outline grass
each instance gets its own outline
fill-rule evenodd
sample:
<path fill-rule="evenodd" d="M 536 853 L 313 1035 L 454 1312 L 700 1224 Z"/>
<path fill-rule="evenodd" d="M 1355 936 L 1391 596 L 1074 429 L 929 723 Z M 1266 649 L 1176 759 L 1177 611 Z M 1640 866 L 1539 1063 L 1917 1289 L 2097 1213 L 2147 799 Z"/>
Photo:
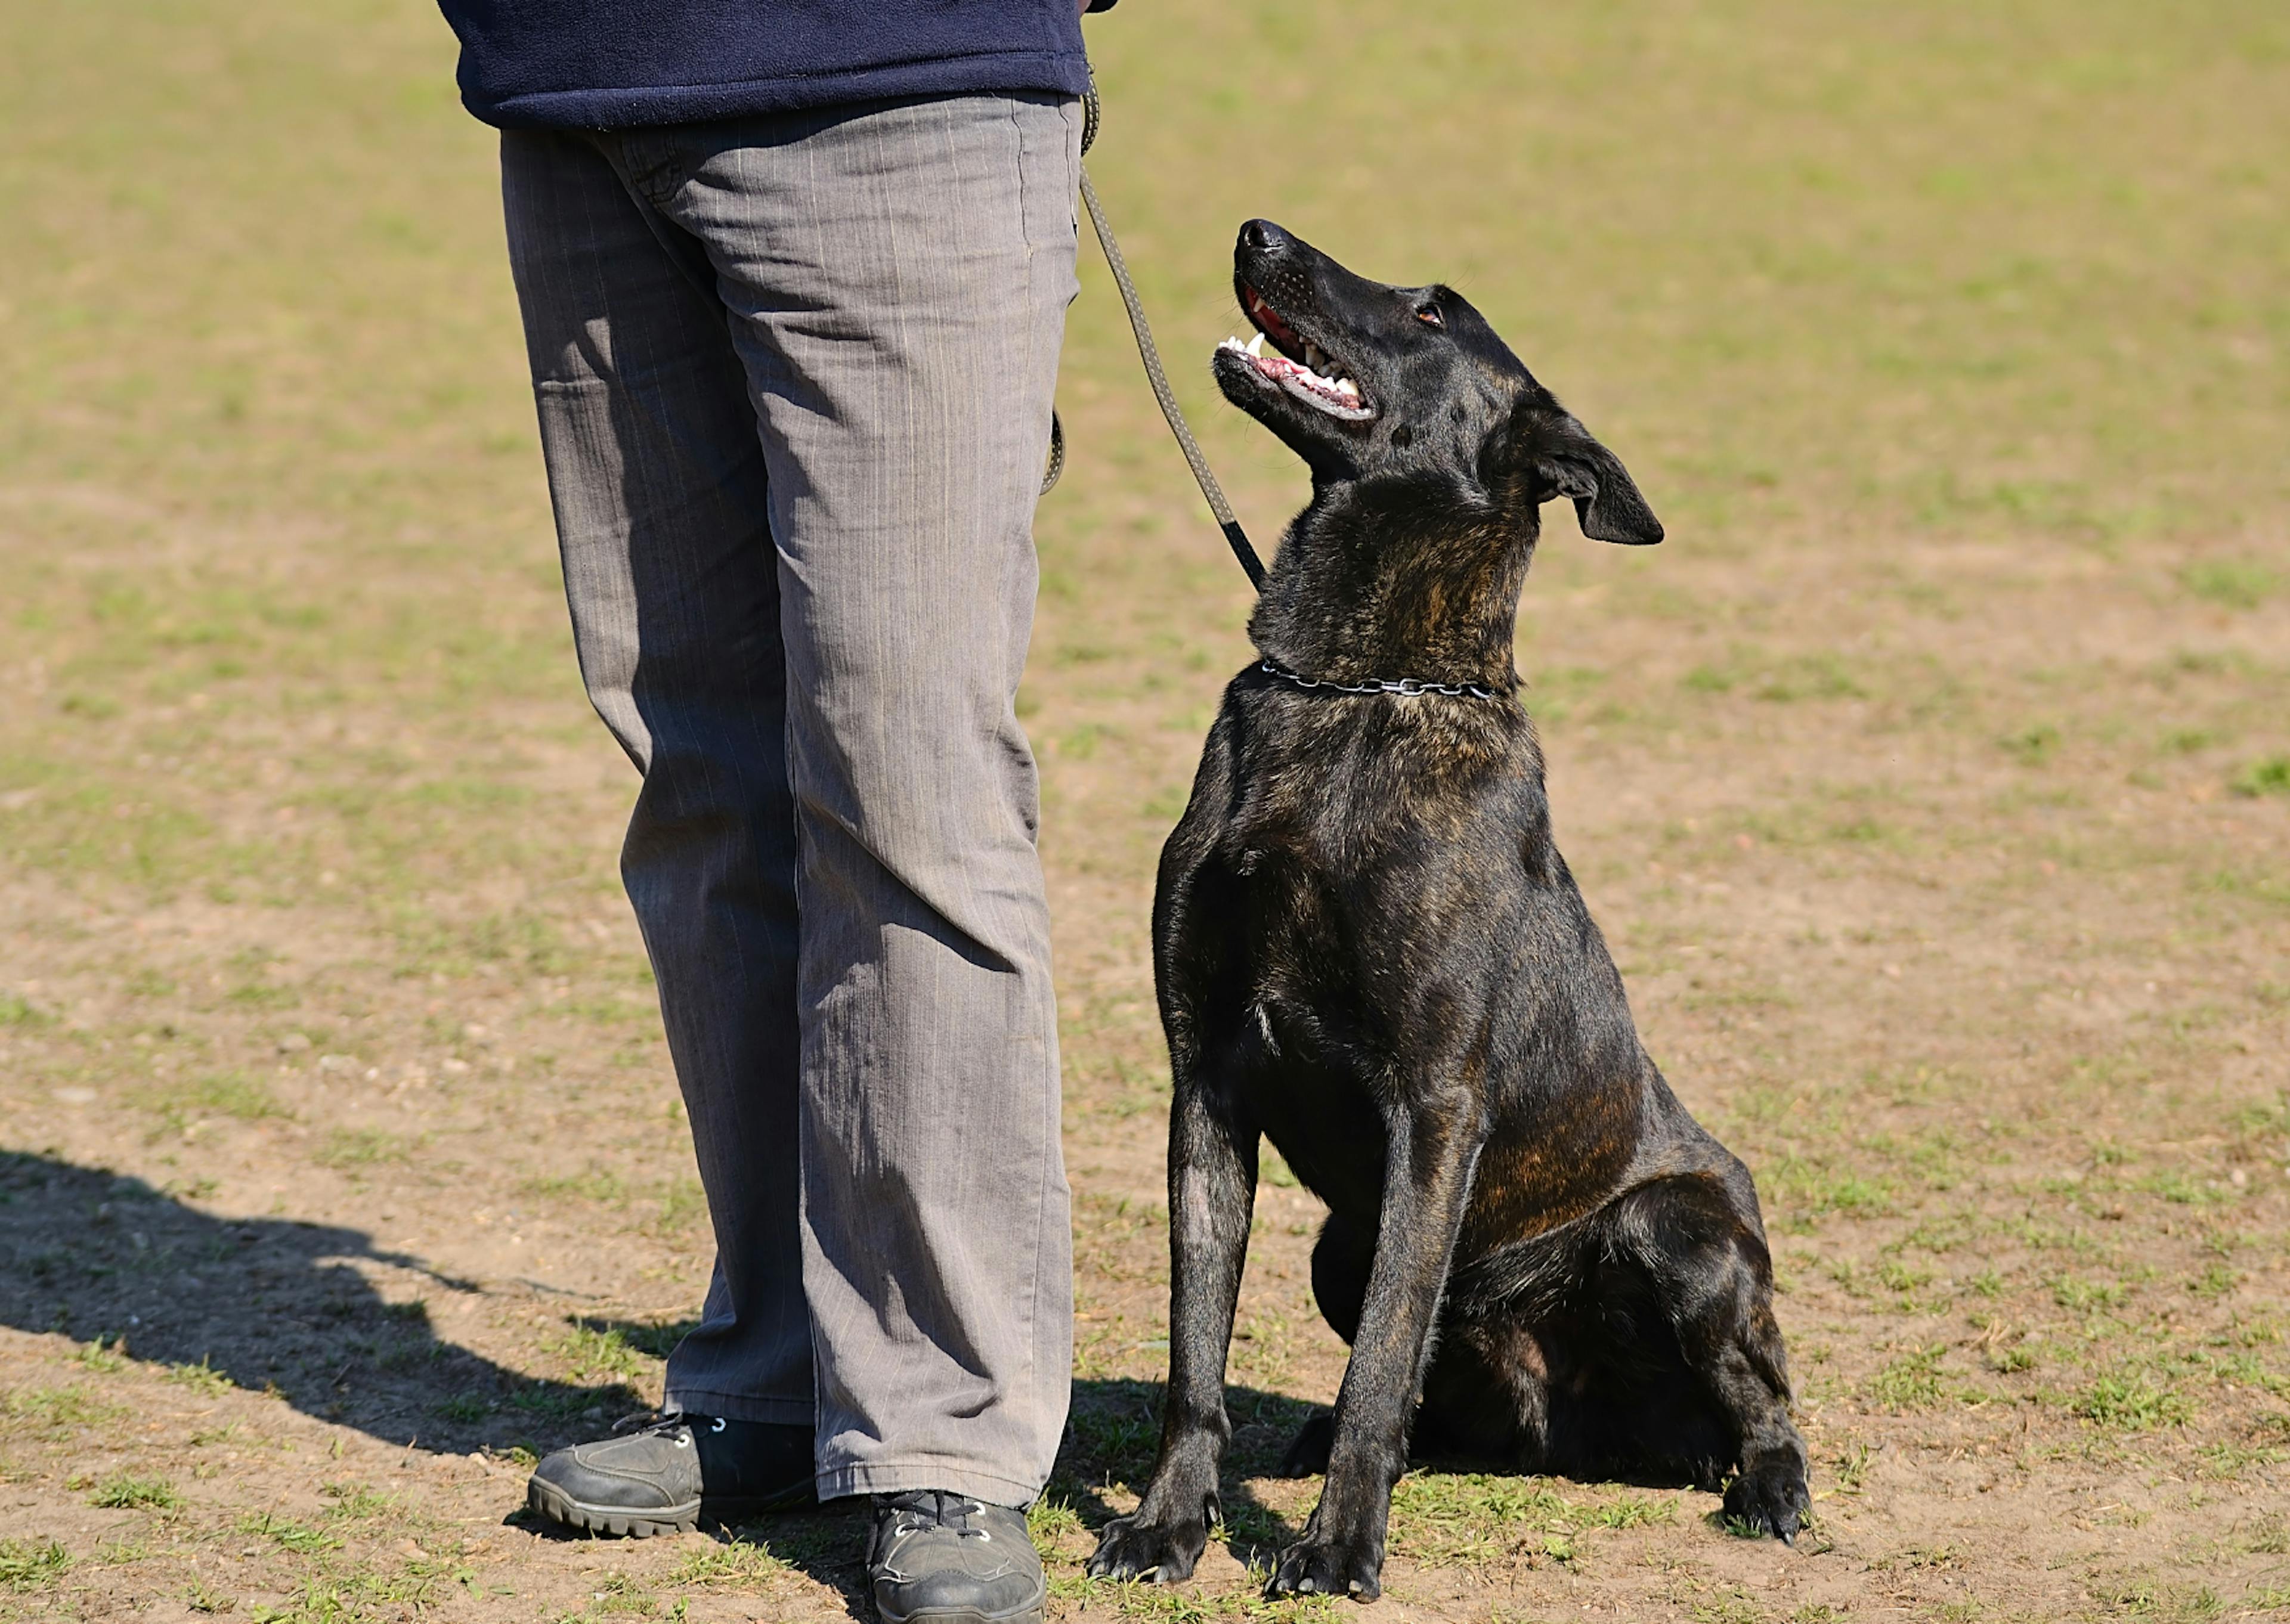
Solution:
<path fill-rule="evenodd" d="M 52 1540 L 30 1540 L 0 1539 L 0 1590 L 20 1592 L 52 1588 L 72 1564 L 71 1554 L 61 1545 Z"/>
<path fill-rule="evenodd" d="M 663 1582 L 669 1587 L 717 1587 L 760 1588 L 788 1572 L 786 1562 L 773 1555 L 768 1546 L 741 1539 L 688 1553 L 668 1574 Z"/>
<path fill-rule="evenodd" d="M 226 1374 L 212 1368 L 208 1356 L 203 1356 L 197 1364 L 177 1364 L 167 1368 L 168 1380 L 189 1389 L 201 1397 L 218 1398 L 233 1390 L 235 1385 Z"/>
<path fill-rule="evenodd" d="M 1660 549 L 1590 548 L 1554 503 L 1518 637 L 1563 840 L 1674 1089 L 1756 1172 L 1837 1560 L 1886 1563 L 1887 1603 L 1918 1617 L 2046 1617 L 2086 1533 L 2046 1523 L 2008 1540 L 1936 1500 L 1928 1459 L 2068 1503 L 2130 1468 L 2158 1489 L 2151 1574 L 2093 1574 L 2090 1610 L 2165 1616 L 2206 1587 L 2231 1610 L 2264 1584 L 2221 1540 L 2278 1473 L 2286 1390 L 2280 1054 L 2290 1039 L 2290 660 L 2279 646 L 2289 230 L 2266 153 L 2290 148 L 2289 36 L 2272 8 L 2203 0 L 2166 30 L 2132 0 L 2018 0 L 1991 7 L 1618 4 L 1164 4 L 1091 24 L 1108 124 L 1092 157 L 1208 453 L 1262 545 L 1306 488 L 1294 460 L 1213 397 L 1199 361 L 1229 326 L 1232 227 L 1269 213 L 1373 276 L 1453 281 L 1626 461 L 1671 531 Z M 635 780 L 588 710 L 570 651 L 487 134 L 452 105 L 451 37 L 421 4 L 90 1 L 0 17 L 0 1473 L 72 1476 L 94 1434 L 117 1447 L 95 1470 L 188 1491 L 132 1562 L 80 1553 L 52 1604 L 99 1618 L 185 1597 L 330 1624 L 426 1612 L 608 1620 L 766 1585 L 776 1617 L 840 1616 L 837 1570 L 785 1544 L 616 1548 L 603 1583 L 590 1548 L 499 1529 L 524 1462 L 595 1428 L 586 1411 L 650 1384 L 706 1287 L 706 1216 L 613 856 Z M 1340 1604 L 1267 1605 L 1240 1575 L 1173 1591 L 1082 1585 L 1075 1557 L 1149 1466 L 1167 1346 L 1158 1136 L 1168 1092 L 1146 939 L 1157 841 L 1181 804 L 1249 604 L 1163 434 L 1101 267 L 1085 255 L 1060 385 L 1074 463 L 1037 524 L 1044 590 L 1020 709 L 1040 751 L 1084 1309 L 1072 1445 L 1037 1523 L 1064 1607 L 1132 1620 L 1345 1616 Z M 1398 1488 L 1391 1604 L 1431 1619 L 1572 1615 L 1579 1568 L 1618 1615 L 1819 1620 L 1805 1573 L 1710 1527 L 1699 1493 L 1418 1472 Z M 1260 1550 L 1303 1524 L 1313 1490 L 1260 1477 L 1341 1362 L 1309 1294 L 1314 1202 L 1268 1156 L 1235 1356 L 1234 1538 Z M 446 1508 L 489 1546 L 476 1586 L 394 1545 L 399 1522 L 332 1482 Z M 422 1291 L 436 1311 L 384 1321 L 347 1279 L 375 1268 Z M 1870 1527 L 1933 1524 L 1958 1567 L 1911 1567 Z M 227 1593 L 204 1553 L 252 1544 L 265 1601 Z M 20 1541 L 0 1570 L 51 1575 L 63 1558 Z M 265 1533 L 238 1532 L 246 1505 L 289 1508 Z M 199 1330 L 210 1300 L 259 1328 Z"/>
<path fill-rule="evenodd" d="M 236 1071 L 209 1073 L 180 1082 L 151 1085 L 144 1092 L 145 1102 L 179 1132 L 188 1121 L 204 1116 L 220 1116 L 247 1123 L 290 1115 L 267 1085 Z"/>
<path fill-rule="evenodd" d="M 21 1388 L 10 1391 L 0 1403 L 0 1410 L 9 1420 L 61 1436 L 84 1428 L 114 1426 L 130 1412 L 126 1405 L 96 1396 L 84 1387 L 72 1385 L 56 1388 Z"/>
<path fill-rule="evenodd" d="M 2255 609 L 2282 587 L 2284 577 L 2275 569 L 2254 560 L 2207 559 L 2190 563 L 2179 571 L 2179 580 L 2187 590 L 2200 599 L 2236 609 Z"/>
<path fill-rule="evenodd" d="M 576 1321 L 564 1335 L 553 1343 L 550 1349 L 564 1362 L 572 1380 L 590 1381 L 601 1377 L 633 1378 L 646 1373 L 650 1366 L 644 1354 L 631 1343 L 626 1332 L 619 1327 L 596 1327 Z"/>
<path fill-rule="evenodd" d="M 2290 756 L 2275 756 L 2250 764 L 2238 773 L 2230 785 L 2235 794 L 2250 798 L 2270 795 L 2290 795 Z"/>
<path fill-rule="evenodd" d="M 88 1497 L 88 1503 L 100 1508 L 174 1510 L 183 1504 L 181 1496 L 164 1478 L 124 1472 L 108 1477 L 98 1484 Z"/>
<path fill-rule="evenodd" d="M 1950 1388 L 1940 1364 L 1946 1348 L 1936 1346 L 1900 1354 L 1878 1371 L 1869 1383 L 1869 1396 L 1888 1409 L 1911 1412 L 1931 1409 L 1943 1401 Z"/>
<path fill-rule="evenodd" d="M 2084 1389 L 2074 1400 L 2073 1412 L 2105 1430 L 2139 1432 L 2183 1425 L 2193 1416 L 2193 1404 L 2182 1394 L 2158 1384 L 2142 1372 L 2119 1372 L 2102 1376 Z"/>
<path fill-rule="evenodd" d="M 338 1534 L 273 1516 L 268 1512 L 242 1516 L 236 1525 L 238 1532 L 264 1539 L 290 1552 L 308 1556 L 340 1548 L 344 1541 Z"/>
<path fill-rule="evenodd" d="M 404 1163 L 412 1158 L 412 1146 L 405 1136 L 374 1128 L 338 1129 L 331 1130 L 311 1158 L 316 1164 L 346 1172 L 354 1172 L 386 1163 Z"/>

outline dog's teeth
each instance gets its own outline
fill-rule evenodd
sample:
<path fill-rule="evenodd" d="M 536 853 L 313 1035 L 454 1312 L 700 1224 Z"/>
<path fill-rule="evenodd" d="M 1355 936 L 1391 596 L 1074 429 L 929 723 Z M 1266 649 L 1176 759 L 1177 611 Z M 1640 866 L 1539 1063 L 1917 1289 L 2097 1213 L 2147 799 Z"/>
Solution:
<path fill-rule="evenodd" d="M 1305 364 L 1316 372 L 1322 372 L 1326 360 L 1325 355 L 1317 349 L 1317 346 L 1308 342 L 1305 346 Z"/>
<path fill-rule="evenodd" d="M 1245 352 L 1253 358 L 1261 359 L 1262 355 L 1262 348 L 1266 340 L 1266 334 L 1260 331 L 1245 345 Z"/>

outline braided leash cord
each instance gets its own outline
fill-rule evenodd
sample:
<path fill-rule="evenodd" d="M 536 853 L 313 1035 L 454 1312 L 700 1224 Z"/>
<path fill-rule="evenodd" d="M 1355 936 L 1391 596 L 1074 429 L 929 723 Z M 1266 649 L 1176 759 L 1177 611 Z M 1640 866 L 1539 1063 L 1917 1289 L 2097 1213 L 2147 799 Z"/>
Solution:
<path fill-rule="evenodd" d="M 1080 193 L 1128 316 L 1147 377 L 1162 412 L 1233 553 L 1253 587 L 1261 589 L 1265 571 L 1183 416 L 1161 361 L 1143 306 L 1117 242 L 1085 166 L 1080 173 Z M 1064 434 L 1053 413 L 1050 468 L 1043 487 L 1045 493 L 1055 482 L 1065 462 Z M 1084 153 L 1093 144 L 1101 115 L 1093 80 L 1085 97 Z"/>

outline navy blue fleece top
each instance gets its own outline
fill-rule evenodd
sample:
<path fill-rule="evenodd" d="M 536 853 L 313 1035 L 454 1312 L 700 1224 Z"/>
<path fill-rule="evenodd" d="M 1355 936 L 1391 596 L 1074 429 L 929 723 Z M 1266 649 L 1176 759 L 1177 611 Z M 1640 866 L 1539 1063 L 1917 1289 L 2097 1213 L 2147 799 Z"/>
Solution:
<path fill-rule="evenodd" d="M 621 128 L 823 107 L 882 97 L 1025 91 L 1081 94 L 1088 73 L 1075 0 L 439 0 L 462 45 L 458 80 L 467 108 L 488 124 L 504 126 Z"/>

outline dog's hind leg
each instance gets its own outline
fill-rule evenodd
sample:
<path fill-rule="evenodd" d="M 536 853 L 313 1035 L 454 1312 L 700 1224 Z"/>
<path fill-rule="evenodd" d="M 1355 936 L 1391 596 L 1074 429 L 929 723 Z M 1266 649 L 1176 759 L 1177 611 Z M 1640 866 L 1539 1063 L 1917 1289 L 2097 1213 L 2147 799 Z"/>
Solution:
<path fill-rule="evenodd" d="M 1416 1428 L 1420 1452 L 1497 1463 L 1513 1471 L 1549 1470 L 1551 1414 L 1550 1374 L 1542 1342 L 1532 1328 L 1513 1320 L 1474 1321 L 1447 1329 L 1427 1373 Z"/>
<path fill-rule="evenodd" d="M 1808 1503 L 1806 1445 L 1788 1416 L 1790 1391 L 1782 1337 L 1772 1310 L 1772 1268 L 1747 1172 L 1735 1164 L 1729 1180 L 1719 1174 L 1674 1177 L 1641 1188 L 1619 1201 L 1612 1211 L 1613 1244 L 1646 1272 L 1687 1367 L 1701 1383 L 1732 1436 L 1741 1470 L 1724 1495 L 1726 1514 L 1792 1542 Z"/>

